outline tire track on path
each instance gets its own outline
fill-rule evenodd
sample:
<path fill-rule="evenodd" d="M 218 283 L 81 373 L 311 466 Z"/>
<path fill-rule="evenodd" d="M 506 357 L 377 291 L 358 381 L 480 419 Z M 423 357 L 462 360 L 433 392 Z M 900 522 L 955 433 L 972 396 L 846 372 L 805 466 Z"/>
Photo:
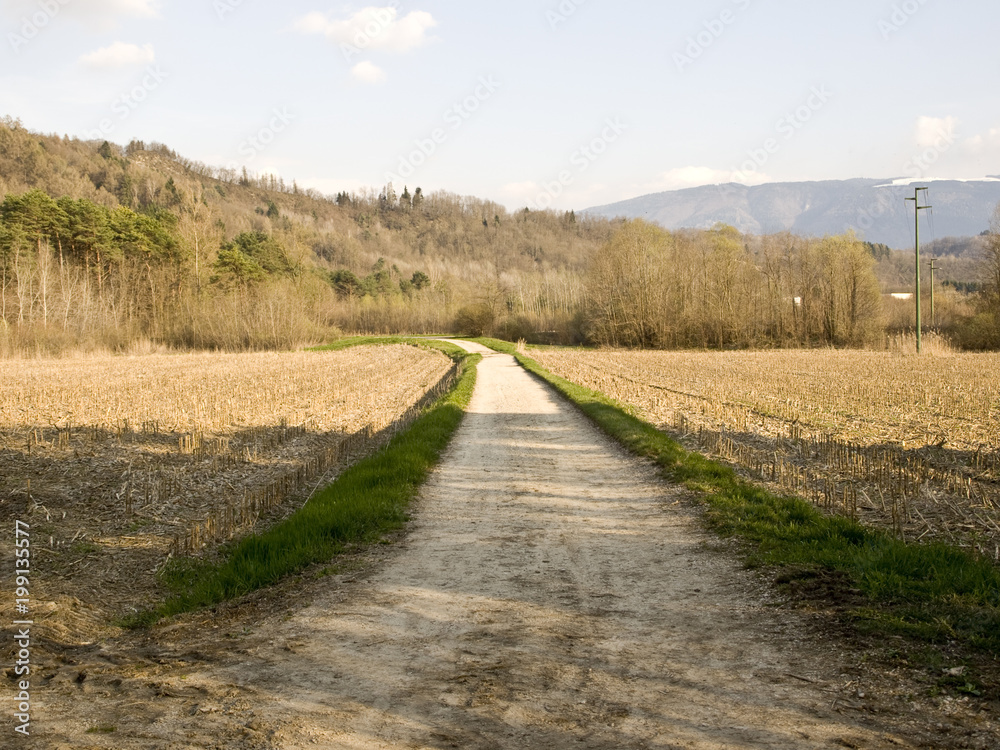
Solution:
<path fill-rule="evenodd" d="M 681 490 L 660 481 L 652 467 L 611 444 L 579 413 L 507 356 L 484 351 L 476 390 L 462 426 L 417 501 L 408 536 L 380 570 L 360 582 L 320 597 L 271 633 L 272 642 L 294 643 L 294 649 L 262 649 L 253 660 L 223 669 L 215 679 L 249 690 L 267 686 L 271 704 L 259 709 L 283 727 L 275 746 L 349 748 L 749 748 L 910 747 L 864 718 L 848 718 L 833 709 L 842 668 L 833 646 L 815 643 L 801 615 L 772 608 L 760 583 L 702 531 Z"/>

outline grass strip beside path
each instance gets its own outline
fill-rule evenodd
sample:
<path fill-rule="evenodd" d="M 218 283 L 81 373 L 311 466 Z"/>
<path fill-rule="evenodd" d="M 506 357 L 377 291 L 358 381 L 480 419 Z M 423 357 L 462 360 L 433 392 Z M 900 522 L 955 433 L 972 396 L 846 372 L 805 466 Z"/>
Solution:
<path fill-rule="evenodd" d="M 554 375 L 509 342 L 481 338 L 476 341 L 495 350 L 514 355 L 523 367 L 548 383 L 578 407 L 604 431 L 636 455 L 653 459 L 662 469 L 665 477 L 700 492 L 708 506 L 708 521 L 723 536 L 737 537 L 745 542 L 749 564 L 784 567 L 783 580 L 805 579 L 831 573 L 846 577 L 863 602 L 851 609 L 857 624 L 880 632 L 907 636 L 934 643 L 957 643 L 1000 656 L 1000 570 L 989 560 L 978 558 L 966 550 L 940 543 L 907 543 L 843 517 L 826 515 L 801 498 L 777 495 L 740 477 L 733 469 L 689 450 L 653 426 L 635 416 L 630 409 L 601 394 Z"/>
<path fill-rule="evenodd" d="M 250 535 L 223 549 L 221 560 L 214 562 L 185 559 L 174 560 L 164 572 L 164 579 L 174 594 L 160 607 L 129 617 L 124 624 L 133 627 L 148 626 L 160 618 L 220 603 L 270 585 L 313 564 L 327 561 L 349 545 L 374 542 L 406 523 L 409 503 L 416 495 L 461 422 L 475 384 L 476 366 L 481 359 L 445 342 L 395 339 L 353 339 L 354 344 L 414 343 L 443 351 L 461 364 L 455 387 L 430 407 L 407 430 L 395 436 L 385 448 L 345 469 L 341 475 L 290 517 L 263 532 Z M 331 348 L 346 348 L 335 343 Z"/>

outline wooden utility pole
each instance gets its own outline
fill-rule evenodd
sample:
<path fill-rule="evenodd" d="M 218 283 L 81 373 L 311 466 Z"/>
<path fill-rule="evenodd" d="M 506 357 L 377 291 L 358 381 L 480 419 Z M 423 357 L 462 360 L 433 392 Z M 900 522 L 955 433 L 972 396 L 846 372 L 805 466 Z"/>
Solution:
<path fill-rule="evenodd" d="M 916 291 L 915 295 L 916 303 L 916 346 L 917 354 L 922 354 L 922 340 L 921 331 L 922 327 L 921 310 L 921 282 L 919 220 L 920 211 L 930 209 L 932 206 L 920 206 L 919 192 L 930 190 L 926 187 L 917 187 L 913 198 L 905 198 L 906 201 L 914 201 L 915 207 L 915 283 Z"/>

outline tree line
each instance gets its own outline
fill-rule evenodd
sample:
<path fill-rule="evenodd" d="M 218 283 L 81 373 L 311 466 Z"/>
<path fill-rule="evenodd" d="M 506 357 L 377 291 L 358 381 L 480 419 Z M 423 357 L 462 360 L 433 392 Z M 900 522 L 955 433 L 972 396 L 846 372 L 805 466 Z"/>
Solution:
<path fill-rule="evenodd" d="M 70 347 L 125 349 L 144 341 L 178 347 L 231 348 L 291 347 L 347 332 L 388 333 L 484 332 L 542 342 L 664 347 L 837 346 L 879 345 L 888 332 L 912 329 L 912 305 L 887 300 L 887 293 L 907 288 L 912 263 L 901 253 L 851 237 L 744 236 L 731 227 L 669 232 L 641 222 L 611 221 L 555 211 L 509 210 L 495 202 L 403 185 L 326 197 L 271 176 L 237 175 L 222 181 L 160 144 L 131 143 L 127 147 L 34 134 L 7 118 L 0 127 L 0 352 L 56 351 Z M 968 249 L 959 257 L 943 256 L 941 281 L 963 279 L 938 290 L 938 325 L 964 347 L 1000 346 L 995 334 L 996 284 L 989 281 L 984 260 L 972 261 Z M 975 239 L 976 252 L 985 257 L 996 233 Z"/>
<path fill-rule="evenodd" d="M 396 294 L 411 301 L 431 286 L 430 276 L 420 270 L 401 280 L 399 268 L 380 259 L 362 280 L 346 269 L 326 272 L 305 258 L 291 255 L 282 237 L 259 230 L 243 231 L 227 241 L 203 225 L 200 247 L 197 221 L 158 207 L 142 213 L 123 206 L 109 208 L 86 199 L 53 198 L 38 189 L 21 194 L 8 194 L 0 205 L 0 319 L 8 350 L 12 341 L 33 342 L 43 349 L 60 348 L 67 342 L 97 342 L 116 349 L 137 338 L 174 346 L 206 348 L 251 348 L 293 345 L 308 337 L 327 338 L 336 318 L 337 301 L 345 297 L 385 299 Z"/>
<path fill-rule="evenodd" d="M 782 346 L 819 346 L 881 347 L 889 334 L 912 330 L 916 323 L 912 301 L 899 302 L 885 294 L 875 271 L 877 261 L 886 261 L 888 248 L 863 242 L 853 234 L 808 239 L 787 233 L 760 237 L 746 236 L 723 224 L 711 230 L 670 232 L 639 220 L 626 223 L 592 259 L 586 275 L 586 300 L 581 339 L 597 345 L 662 348 L 695 347 L 719 349 Z M 928 316 L 923 325 L 935 327 L 963 349 L 1000 348 L 1000 207 L 978 257 L 980 282 L 974 295 L 960 295 L 955 288 L 937 288 L 937 326 Z"/>
<path fill-rule="evenodd" d="M 876 344 L 883 329 L 882 297 L 874 270 L 874 259 L 865 244 L 852 235 L 806 239 L 787 234 L 764 237 L 745 237 L 731 227 L 720 226 L 705 232 L 670 232 L 639 220 L 627 223 L 594 258 L 587 274 L 588 311 L 587 335 L 595 343 L 612 346 L 729 348 L 734 347 L 808 345 L 860 346 Z"/>

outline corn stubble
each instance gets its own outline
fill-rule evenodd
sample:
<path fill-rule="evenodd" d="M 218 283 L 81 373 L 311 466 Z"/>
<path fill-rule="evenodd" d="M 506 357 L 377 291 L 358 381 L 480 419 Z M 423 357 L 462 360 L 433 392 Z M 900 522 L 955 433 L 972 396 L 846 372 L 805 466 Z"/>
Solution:
<path fill-rule="evenodd" d="M 550 371 L 637 408 L 646 420 L 735 465 L 753 477 L 809 499 L 830 512 L 839 513 L 891 531 L 902 538 L 953 541 L 1000 562 L 1000 355 L 967 354 L 920 358 L 862 351 L 799 351 L 707 353 L 674 352 L 534 350 L 531 355 Z"/>
<path fill-rule="evenodd" d="M 417 416 L 423 406 L 447 390 L 456 374 L 451 361 L 440 353 L 398 345 L 356 348 L 335 352 L 167 355 L 0 361 L 0 494 L 0 517 L 27 517 L 39 526 L 37 540 L 53 552 L 51 571 L 73 577 L 73 592 L 85 590 L 86 569 L 103 571 L 91 581 L 94 597 L 112 606 L 129 602 L 129 578 L 137 584 L 170 555 L 190 554 L 253 529 L 261 518 L 286 515 L 354 458 L 371 451 Z M 119 563 L 109 567 L 102 554 L 115 556 Z"/>

